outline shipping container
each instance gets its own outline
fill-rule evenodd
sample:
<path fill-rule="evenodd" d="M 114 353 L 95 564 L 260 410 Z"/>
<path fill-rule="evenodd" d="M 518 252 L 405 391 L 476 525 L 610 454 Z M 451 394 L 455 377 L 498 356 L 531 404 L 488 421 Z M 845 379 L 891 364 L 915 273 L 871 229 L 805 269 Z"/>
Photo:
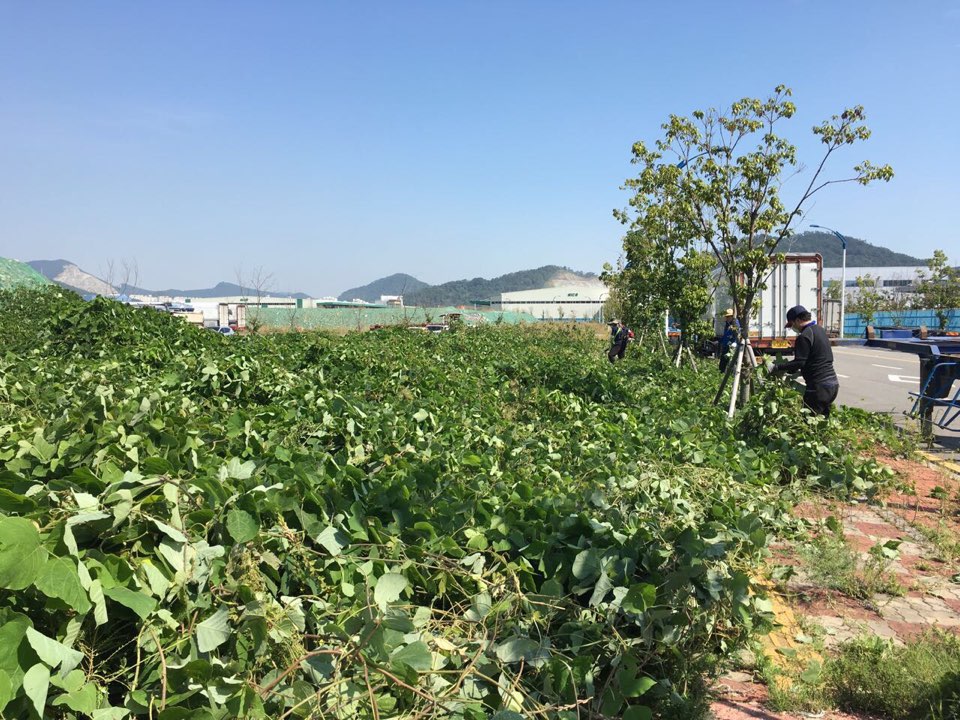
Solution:
<path fill-rule="evenodd" d="M 755 350 L 775 351 L 792 349 L 797 333 L 785 327 L 787 310 L 798 305 L 804 306 L 817 321 L 820 316 L 822 306 L 822 256 L 818 254 L 794 254 L 785 254 L 784 261 L 773 266 L 765 279 L 765 287 L 755 299 L 752 309 L 749 331 L 751 343 Z M 724 329 L 724 311 L 733 306 L 726 277 L 720 272 L 715 275 L 717 286 L 712 307 L 712 317 L 716 336 L 720 338 Z"/>

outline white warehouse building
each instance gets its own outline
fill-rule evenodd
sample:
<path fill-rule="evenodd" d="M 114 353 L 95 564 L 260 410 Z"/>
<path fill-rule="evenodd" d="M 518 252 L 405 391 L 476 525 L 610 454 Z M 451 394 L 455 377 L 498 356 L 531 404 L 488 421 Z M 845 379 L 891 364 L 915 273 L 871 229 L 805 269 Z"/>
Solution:
<path fill-rule="evenodd" d="M 501 295 L 500 305 L 502 310 L 514 312 L 526 312 L 541 320 L 602 320 L 603 306 L 609 296 L 609 289 L 601 282 L 566 285 L 503 293 Z"/>
<path fill-rule="evenodd" d="M 927 266 L 854 267 L 847 266 L 846 271 L 846 288 L 847 294 L 857 294 L 857 278 L 869 276 L 876 281 L 877 289 L 886 291 L 897 290 L 905 292 L 911 292 L 915 290 L 919 272 L 929 273 Z M 822 273 L 823 288 L 826 290 L 831 282 L 840 282 L 843 268 L 830 268 L 824 267 Z"/>

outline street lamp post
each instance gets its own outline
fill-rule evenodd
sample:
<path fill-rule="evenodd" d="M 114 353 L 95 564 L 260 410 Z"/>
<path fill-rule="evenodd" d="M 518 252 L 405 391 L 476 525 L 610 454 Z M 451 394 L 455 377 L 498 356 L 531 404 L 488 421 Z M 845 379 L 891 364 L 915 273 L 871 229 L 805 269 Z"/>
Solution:
<path fill-rule="evenodd" d="M 841 286 L 840 311 L 840 317 L 839 338 L 844 339 L 846 283 L 846 262 L 847 238 L 836 230 L 823 226 L 812 224 L 810 227 L 829 231 L 837 237 L 842 242 L 842 263 Z"/>

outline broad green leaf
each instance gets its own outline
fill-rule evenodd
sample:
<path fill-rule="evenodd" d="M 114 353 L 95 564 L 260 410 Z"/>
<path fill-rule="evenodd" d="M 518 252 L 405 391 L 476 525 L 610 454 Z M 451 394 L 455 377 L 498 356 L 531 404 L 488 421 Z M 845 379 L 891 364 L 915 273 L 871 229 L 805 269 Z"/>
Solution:
<path fill-rule="evenodd" d="M 422 422 L 429 417 L 429 412 L 426 410 L 421 408 L 413 415 L 413 419 L 417 422 Z"/>
<path fill-rule="evenodd" d="M 0 670 L 6 671 L 11 676 L 18 675 L 22 672 L 18 655 L 18 649 L 27 629 L 30 628 L 30 621 L 25 615 L 15 615 L 12 619 L 0 627 Z"/>
<path fill-rule="evenodd" d="M 429 672 L 432 668 L 432 654 L 428 646 L 423 641 L 416 641 L 395 651 L 390 657 L 391 663 L 401 663 L 406 665 L 419 672 Z"/>
<path fill-rule="evenodd" d="M 653 720 L 653 712 L 648 706 L 631 706 L 622 714 L 622 720 Z"/>
<path fill-rule="evenodd" d="M 645 611 L 649 608 L 656 604 L 656 587 L 648 583 L 639 583 L 631 586 L 621 602 L 621 608 L 627 612 L 640 613 Z"/>
<path fill-rule="evenodd" d="M 315 539 L 317 543 L 324 547 L 330 554 L 331 556 L 335 556 L 339 555 L 344 547 L 349 544 L 349 540 L 346 535 L 332 526 L 327 526 Z"/>
<path fill-rule="evenodd" d="M 114 587 L 103 590 L 105 596 L 126 607 L 132 610 L 144 620 L 156 609 L 157 601 L 153 598 L 140 592 L 131 590 L 123 587 Z"/>
<path fill-rule="evenodd" d="M 89 596 L 94 606 L 94 616 L 96 625 L 102 625 L 107 622 L 108 616 L 103 587 L 99 579 L 91 581 L 89 589 Z"/>
<path fill-rule="evenodd" d="M 91 720 L 123 720 L 128 717 L 130 711 L 124 708 L 109 707 L 107 708 L 100 708 L 91 713 Z"/>
<path fill-rule="evenodd" d="M 595 552 L 592 550 L 582 550 L 575 558 L 572 567 L 572 572 L 575 577 L 580 580 L 590 579 L 596 576 L 600 571 L 600 564 Z"/>
<path fill-rule="evenodd" d="M 44 710 L 49 687 L 50 675 L 49 669 L 41 663 L 37 663 L 27 670 L 24 676 L 22 685 L 24 692 L 31 701 L 38 714 L 41 718 L 46 717 Z"/>
<path fill-rule="evenodd" d="M 181 531 L 157 519 L 152 519 L 154 525 L 169 538 L 176 543 L 187 543 L 188 539 Z"/>
<path fill-rule="evenodd" d="M 145 558 L 141 566 L 145 574 L 152 593 L 159 598 L 164 598 L 171 584 L 169 580 L 159 568 L 151 562 L 149 558 Z"/>
<path fill-rule="evenodd" d="M 495 650 L 497 657 L 503 662 L 508 663 L 512 663 L 531 658 L 540 650 L 540 643 L 529 638 L 515 637 L 500 643 Z"/>
<path fill-rule="evenodd" d="M 242 509 L 234 507 L 228 513 L 226 522 L 227 530 L 235 542 L 242 543 L 247 542 L 257 537 L 260 530 L 260 526 L 256 518 L 248 512 Z"/>
<path fill-rule="evenodd" d="M 492 608 L 492 600 L 490 594 L 485 591 L 476 595 L 471 602 L 471 606 L 464 614 L 464 619 L 471 622 L 481 622 L 490 612 Z"/>
<path fill-rule="evenodd" d="M 27 640 L 42 661 L 52 669 L 60 668 L 60 676 L 65 677 L 83 661 L 82 653 L 40 633 L 32 628 L 27 628 L 26 633 Z"/>
<path fill-rule="evenodd" d="M 75 711 L 89 715 L 93 713 L 97 708 L 98 702 L 98 694 L 96 686 L 92 683 L 88 682 L 78 689 L 58 696 L 52 700 L 51 704 L 57 706 L 64 705 Z"/>
<path fill-rule="evenodd" d="M 52 557 L 44 565 L 34 584 L 42 592 L 49 597 L 60 599 L 70 607 L 82 615 L 89 611 L 91 604 L 88 596 L 81 583 L 76 564 L 70 559 L 66 557 Z"/>
<path fill-rule="evenodd" d="M 41 539 L 38 531 L 30 521 L 23 518 L 0 516 L 0 587 L 12 590 L 22 590 L 31 585 L 39 574 L 46 560 L 47 552 L 41 545 Z"/>
<path fill-rule="evenodd" d="M 389 572 L 379 577 L 374 590 L 374 600 L 381 609 L 385 609 L 389 603 L 397 601 L 408 584 L 407 579 L 402 575 L 397 573 Z"/>
<path fill-rule="evenodd" d="M 15 693 L 11 679 L 8 673 L 4 670 L 0 670 L 0 713 L 4 709 L 9 702 L 13 699 Z"/>
<path fill-rule="evenodd" d="M 229 460 L 225 465 L 221 467 L 220 476 L 222 480 L 230 478 L 241 480 L 249 479 L 252 475 L 256 468 L 256 464 L 252 461 L 248 461 L 241 463 L 239 459 L 235 457 Z"/>
<path fill-rule="evenodd" d="M 633 670 L 625 668 L 618 673 L 618 680 L 622 694 L 626 697 L 638 697 L 644 694 L 656 684 L 656 680 L 646 676 L 637 676 Z"/>
<path fill-rule="evenodd" d="M 196 636 L 198 649 L 202 652 L 211 652 L 229 639 L 231 632 L 229 621 L 229 612 L 225 607 L 221 607 L 211 616 L 196 626 Z"/>

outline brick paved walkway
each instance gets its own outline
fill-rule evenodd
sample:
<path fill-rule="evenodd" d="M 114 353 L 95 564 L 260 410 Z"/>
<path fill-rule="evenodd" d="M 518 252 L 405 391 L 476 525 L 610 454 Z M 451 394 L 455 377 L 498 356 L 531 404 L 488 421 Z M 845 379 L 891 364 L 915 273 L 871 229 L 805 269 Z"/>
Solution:
<path fill-rule="evenodd" d="M 960 633 L 960 584 L 952 580 L 958 568 L 957 558 L 944 556 L 943 550 L 927 539 L 932 528 L 960 531 L 960 484 L 957 477 L 916 462 L 899 460 L 890 462 L 911 490 L 891 494 L 887 507 L 874 507 L 863 504 L 803 506 L 797 511 L 805 517 L 819 521 L 831 515 L 840 522 L 842 538 L 856 551 L 859 563 L 868 563 L 871 549 L 890 540 L 899 541 L 896 557 L 882 560 L 883 571 L 904 589 L 903 595 L 859 592 L 853 597 L 817 585 L 797 557 L 796 548 L 783 548 L 785 562 L 797 564 L 797 573 L 787 584 L 787 598 L 790 610 L 777 616 L 786 625 L 766 641 L 768 658 L 777 656 L 777 647 L 796 635 L 798 618 L 809 628 L 821 627 L 823 646 L 827 654 L 845 642 L 864 635 L 880 636 L 900 645 L 934 627 Z M 835 720 L 855 718 L 837 711 L 811 715 L 772 712 L 766 705 L 767 691 L 754 675 L 739 670 L 720 678 L 717 685 L 718 697 L 711 709 L 716 720 L 791 720 L 810 717 Z"/>

